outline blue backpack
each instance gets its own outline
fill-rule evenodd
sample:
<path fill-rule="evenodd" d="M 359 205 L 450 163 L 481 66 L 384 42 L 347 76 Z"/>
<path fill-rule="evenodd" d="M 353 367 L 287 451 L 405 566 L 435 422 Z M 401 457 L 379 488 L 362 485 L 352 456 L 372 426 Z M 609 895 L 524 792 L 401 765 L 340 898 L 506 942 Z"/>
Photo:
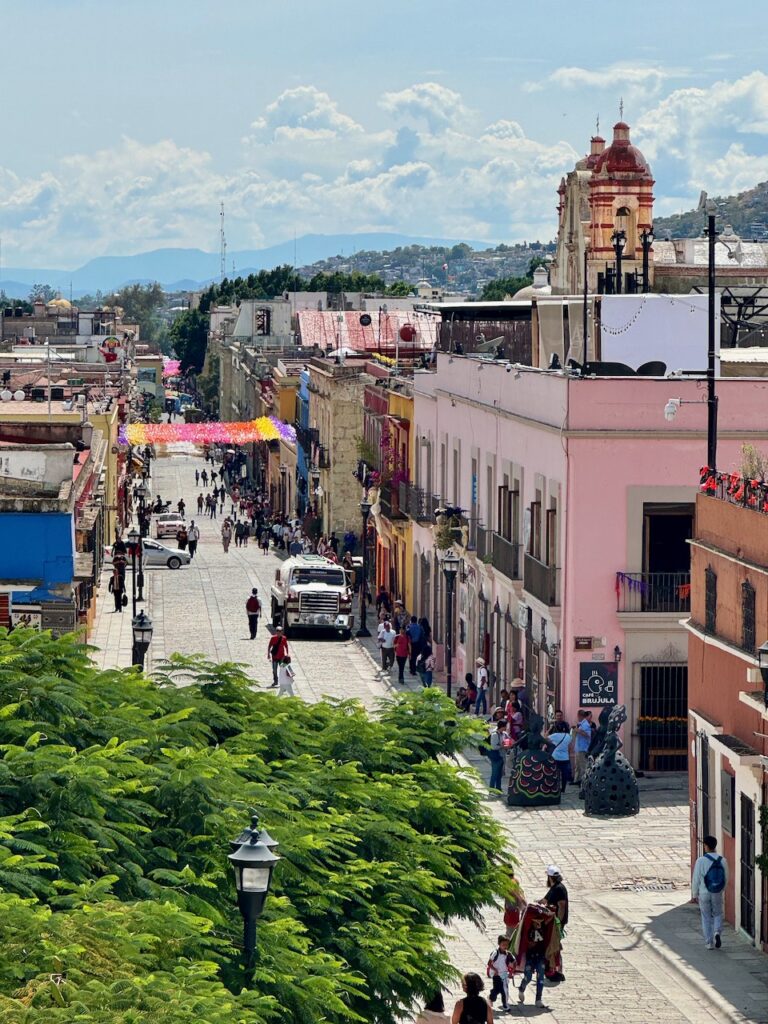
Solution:
<path fill-rule="evenodd" d="M 712 854 L 705 854 L 705 856 L 711 863 L 704 877 L 704 885 L 708 892 L 715 893 L 719 893 L 724 890 L 726 882 L 726 876 L 721 856 Z"/>

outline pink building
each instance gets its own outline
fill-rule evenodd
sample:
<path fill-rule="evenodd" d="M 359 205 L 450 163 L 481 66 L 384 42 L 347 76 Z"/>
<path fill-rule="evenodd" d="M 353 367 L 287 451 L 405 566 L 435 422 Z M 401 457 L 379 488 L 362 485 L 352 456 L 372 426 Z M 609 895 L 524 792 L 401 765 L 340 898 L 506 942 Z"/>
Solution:
<path fill-rule="evenodd" d="M 572 721 L 579 707 L 614 702 L 626 703 L 629 715 L 624 741 L 634 765 L 645 770 L 682 770 L 686 767 L 687 633 L 680 623 L 690 609 L 690 554 L 699 467 L 705 463 L 707 410 L 702 380 L 640 377 L 584 377 L 441 353 L 435 373 L 414 376 L 414 487 L 465 510 L 467 538 L 456 594 L 455 680 L 474 668 L 476 657 L 485 655 L 499 688 L 522 674 L 539 711 L 549 715 L 559 704 Z M 719 469 L 738 468 L 742 442 L 765 444 L 764 415 L 768 385 L 764 379 L 719 380 Z M 435 555 L 431 527 L 425 519 L 413 525 L 415 611 L 431 616 L 438 642 L 444 642 L 444 586 Z M 671 397 L 684 399 L 673 421 L 666 421 L 663 409 Z"/>

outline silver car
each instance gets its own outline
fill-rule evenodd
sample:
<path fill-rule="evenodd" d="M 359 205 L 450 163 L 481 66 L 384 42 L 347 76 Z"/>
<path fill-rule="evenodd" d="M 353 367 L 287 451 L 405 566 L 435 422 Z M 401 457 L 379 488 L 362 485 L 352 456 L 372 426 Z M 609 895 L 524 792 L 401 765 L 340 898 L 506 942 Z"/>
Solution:
<path fill-rule="evenodd" d="M 149 538 L 144 538 L 142 542 L 143 554 L 143 564 L 145 568 L 165 567 L 176 569 L 190 564 L 191 558 L 189 552 L 169 547 Z M 112 547 L 108 545 L 105 549 L 105 562 L 112 562 Z"/>

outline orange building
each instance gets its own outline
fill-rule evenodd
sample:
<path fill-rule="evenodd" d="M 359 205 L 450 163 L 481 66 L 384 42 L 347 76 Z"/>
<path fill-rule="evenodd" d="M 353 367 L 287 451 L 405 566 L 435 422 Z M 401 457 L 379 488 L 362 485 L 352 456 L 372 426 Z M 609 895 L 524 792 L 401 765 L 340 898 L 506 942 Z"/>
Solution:
<path fill-rule="evenodd" d="M 759 858 L 767 854 L 766 825 L 760 826 L 768 801 L 768 708 L 758 662 L 758 649 L 768 638 L 768 514 L 759 510 L 766 506 L 766 488 L 739 490 L 721 484 L 719 495 L 698 495 L 691 563 L 691 615 L 686 624 L 689 631 L 689 784 L 691 815 L 691 861 L 701 854 L 702 837 L 712 833 L 729 864 L 730 876 L 725 896 L 726 919 L 757 945 L 768 951 L 768 876 L 758 869 Z M 743 503 L 755 497 L 754 507 Z"/>

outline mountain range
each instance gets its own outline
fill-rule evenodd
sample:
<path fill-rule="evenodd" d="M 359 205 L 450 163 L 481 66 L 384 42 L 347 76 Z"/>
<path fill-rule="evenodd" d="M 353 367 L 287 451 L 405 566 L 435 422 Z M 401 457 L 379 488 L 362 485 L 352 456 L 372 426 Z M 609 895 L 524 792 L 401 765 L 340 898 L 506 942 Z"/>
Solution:
<path fill-rule="evenodd" d="M 220 254 L 201 250 L 168 247 L 126 256 L 104 256 L 93 259 L 73 270 L 5 267 L 0 272 L 0 288 L 11 298 L 25 298 L 34 283 L 47 284 L 68 297 L 70 289 L 75 297 L 98 291 L 107 293 L 126 284 L 158 282 L 168 291 L 188 290 L 209 284 L 220 277 Z M 233 264 L 235 275 L 243 275 L 283 264 L 305 266 L 342 253 L 350 259 L 356 251 L 370 250 L 385 251 L 412 245 L 449 247 L 464 241 L 478 251 L 491 247 L 494 243 L 464 239 L 443 239 L 378 232 L 373 233 L 327 235 L 311 234 L 261 249 L 229 251 L 226 258 L 226 273 L 231 277 Z"/>

